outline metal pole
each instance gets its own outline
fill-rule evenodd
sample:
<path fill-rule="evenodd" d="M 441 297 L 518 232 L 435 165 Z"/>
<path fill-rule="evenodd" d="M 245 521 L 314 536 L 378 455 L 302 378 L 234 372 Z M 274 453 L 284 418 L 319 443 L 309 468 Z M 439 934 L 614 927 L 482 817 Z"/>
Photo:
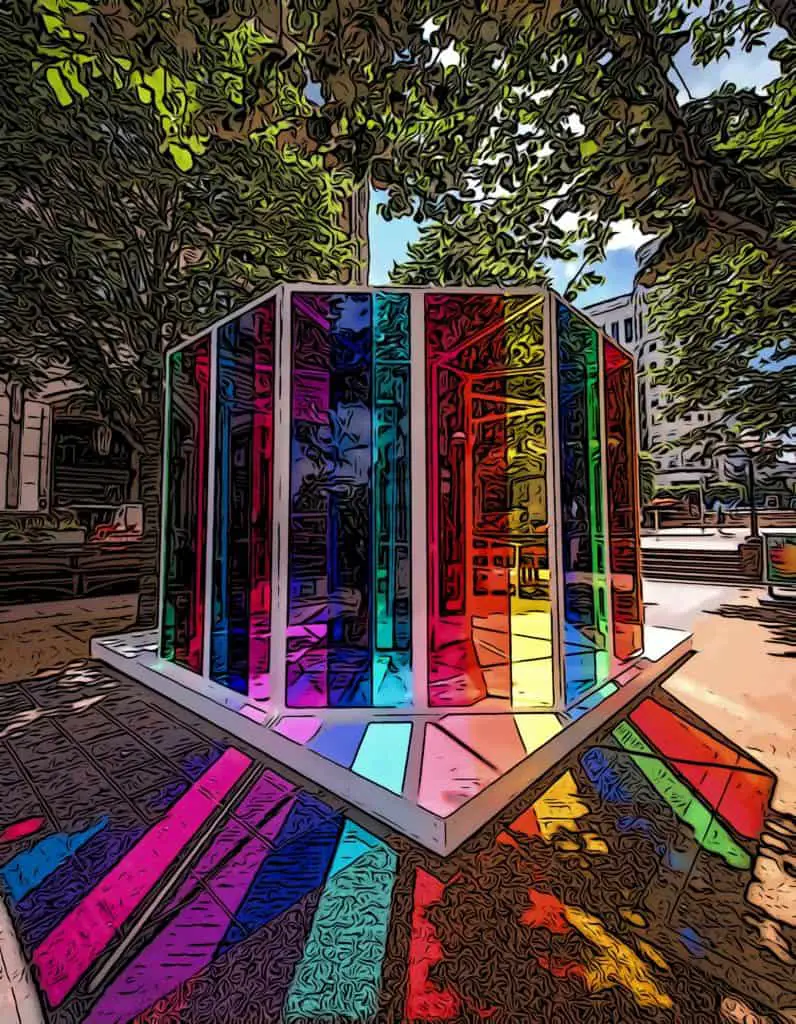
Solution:
<path fill-rule="evenodd" d="M 756 504 L 755 477 L 753 455 L 748 452 L 748 487 L 750 507 L 750 533 L 753 538 L 759 537 L 759 532 L 758 517 Z"/>

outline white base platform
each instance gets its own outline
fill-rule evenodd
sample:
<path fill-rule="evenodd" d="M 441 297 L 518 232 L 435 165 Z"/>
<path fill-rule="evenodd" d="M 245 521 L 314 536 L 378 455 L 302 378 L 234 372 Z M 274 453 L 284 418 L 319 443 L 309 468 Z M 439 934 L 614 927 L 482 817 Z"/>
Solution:
<path fill-rule="evenodd" d="M 631 701 L 687 656 L 692 646 L 692 634 L 676 629 L 645 627 L 643 655 L 620 665 L 614 678 L 567 712 L 537 711 L 515 712 L 492 701 L 485 708 L 441 709 L 419 713 L 379 713 L 379 709 L 273 712 L 241 695 L 158 658 L 155 633 L 134 633 L 92 640 L 92 655 L 117 670 L 191 710 L 389 826 L 438 854 L 449 854 Z"/>

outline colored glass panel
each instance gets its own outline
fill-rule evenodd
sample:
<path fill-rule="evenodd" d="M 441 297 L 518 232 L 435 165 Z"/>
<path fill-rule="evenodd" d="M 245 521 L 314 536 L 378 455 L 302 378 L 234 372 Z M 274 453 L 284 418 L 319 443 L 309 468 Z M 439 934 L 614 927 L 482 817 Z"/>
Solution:
<path fill-rule="evenodd" d="M 208 438 L 210 346 L 209 338 L 204 338 L 190 346 L 172 354 L 167 358 L 166 459 L 164 489 L 166 503 L 166 518 L 164 534 L 164 583 L 161 646 L 161 657 L 198 673 L 202 671 L 205 594 L 205 568 L 208 473 Z"/>
<path fill-rule="evenodd" d="M 560 589 L 562 593 L 565 695 L 568 705 L 607 680 L 610 666 L 608 643 L 608 590 L 605 547 L 605 528 L 602 493 L 602 475 L 599 334 L 592 325 L 559 301 L 557 307 L 558 392 L 559 402 L 560 512 L 562 541 Z"/>
<path fill-rule="evenodd" d="M 292 363 L 287 700 L 288 706 L 369 706 L 372 702 L 372 650 L 371 485 L 373 362 L 370 295 L 324 293 L 292 296 Z"/>
<path fill-rule="evenodd" d="M 213 618 L 211 640 L 211 677 L 223 685 L 256 698 L 268 698 L 270 690 L 272 529 L 273 503 L 273 426 L 275 302 L 271 300 L 218 330 L 217 349 L 216 460 L 213 585 Z"/>
<path fill-rule="evenodd" d="M 411 702 L 410 513 L 409 448 L 409 300 L 404 294 L 305 294 L 292 296 L 292 369 L 287 702 L 289 706 L 402 706 Z"/>
<path fill-rule="evenodd" d="M 488 696 L 510 700 L 515 707 L 550 706 L 553 698 L 549 568 L 547 528 L 545 369 L 541 296 L 511 297 L 460 294 L 426 296 L 427 447 L 429 558 L 429 701 L 432 706 L 472 704 Z"/>
<path fill-rule="evenodd" d="M 373 301 L 373 329 L 374 384 L 373 401 L 373 463 L 372 474 L 373 502 L 374 614 L 373 703 L 377 706 L 403 706 L 412 702 L 410 653 L 411 624 L 409 399 L 410 373 L 409 296 L 392 293 L 375 293 Z"/>
<path fill-rule="evenodd" d="M 368 725 L 352 765 L 352 771 L 396 793 L 402 793 L 412 728 L 412 724 L 408 722 L 377 722 Z"/>
<path fill-rule="evenodd" d="M 605 404 L 607 447 L 606 453 L 610 568 L 614 650 L 618 658 L 628 658 L 643 647 L 643 608 L 640 571 L 639 498 L 636 465 L 638 456 L 636 440 L 634 396 L 634 369 L 632 359 L 611 342 L 604 340 L 605 371 Z"/>

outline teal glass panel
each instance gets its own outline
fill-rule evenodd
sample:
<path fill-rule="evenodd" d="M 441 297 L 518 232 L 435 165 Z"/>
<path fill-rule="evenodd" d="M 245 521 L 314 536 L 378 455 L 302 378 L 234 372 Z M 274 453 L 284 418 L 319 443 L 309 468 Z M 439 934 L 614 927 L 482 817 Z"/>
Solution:
<path fill-rule="evenodd" d="M 410 454 L 410 368 L 409 295 L 378 292 L 374 297 L 373 318 L 374 322 L 373 459 L 372 477 L 374 612 L 373 702 L 375 706 L 402 706 L 411 703 L 411 645 Z"/>
<path fill-rule="evenodd" d="M 608 632 L 608 605 L 609 597 L 606 558 L 606 538 L 602 494 L 603 460 L 601 446 L 600 361 L 599 335 L 595 327 L 559 301 L 557 307 L 558 392 L 559 404 L 560 509 L 562 542 L 560 577 L 564 613 L 562 626 L 566 703 L 570 704 L 607 679 L 610 672 Z"/>

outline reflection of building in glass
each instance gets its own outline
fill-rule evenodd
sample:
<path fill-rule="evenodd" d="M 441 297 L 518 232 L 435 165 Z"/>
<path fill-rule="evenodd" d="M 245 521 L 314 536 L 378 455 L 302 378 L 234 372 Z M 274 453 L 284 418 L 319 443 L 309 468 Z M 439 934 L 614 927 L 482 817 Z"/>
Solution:
<path fill-rule="evenodd" d="M 671 395 L 660 373 L 673 362 L 673 352 L 660 333 L 652 327 L 643 288 L 638 287 L 631 293 L 604 300 L 587 307 L 585 311 L 590 319 L 634 356 L 637 370 L 637 387 L 640 443 L 643 449 L 656 452 L 656 483 L 659 488 L 687 485 L 698 485 L 700 480 L 723 475 L 720 464 L 715 460 L 707 459 L 698 447 L 686 442 L 687 435 L 697 428 L 706 426 L 717 419 L 715 411 L 705 409 L 674 416 L 671 407 Z"/>
<path fill-rule="evenodd" d="M 131 636 L 96 642 L 94 651 L 118 668 L 200 709 L 284 763 L 435 850 L 448 852 L 685 654 L 690 643 L 687 633 L 644 627 L 639 566 L 639 522 L 633 361 L 624 349 L 556 296 L 538 289 L 515 293 L 283 286 L 168 354 L 161 624 L 158 638 Z"/>
<path fill-rule="evenodd" d="M 487 703 L 519 709 L 557 709 L 571 705 L 610 679 L 612 654 L 624 659 L 642 648 L 632 359 L 577 312 L 542 293 L 523 294 L 293 291 L 271 298 L 169 356 L 169 439 L 162 655 L 229 688 L 289 708 L 450 708 Z M 289 327 L 277 342 L 277 303 L 284 299 Z M 281 631 L 281 642 L 272 644 L 272 629 Z"/>

